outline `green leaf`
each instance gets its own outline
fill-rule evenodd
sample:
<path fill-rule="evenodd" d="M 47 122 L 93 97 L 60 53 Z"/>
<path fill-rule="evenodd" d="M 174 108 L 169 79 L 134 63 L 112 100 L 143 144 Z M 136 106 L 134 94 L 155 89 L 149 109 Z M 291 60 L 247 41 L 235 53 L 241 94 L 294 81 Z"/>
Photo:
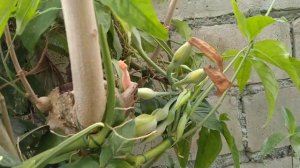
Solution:
<path fill-rule="evenodd" d="M 95 6 L 93 7 L 95 8 L 96 20 L 99 28 L 100 24 L 103 26 L 103 30 L 106 34 L 110 28 L 112 20 L 111 19 L 111 13 L 110 11 L 107 7 L 96 1 L 94 1 Z"/>
<path fill-rule="evenodd" d="M 188 163 L 189 157 L 192 141 L 192 139 L 194 135 L 192 135 L 188 137 L 179 141 L 174 147 L 176 152 L 177 157 L 181 167 L 184 168 L 186 168 Z M 186 128 L 188 130 L 195 126 L 195 124 L 193 124 Z"/>
<path fill-rule="evenodd" d="M 0 3 L 0 36 L 1 38 L 3 31 L 4 33 L 5 26 L 6 26 L 11 14 L 15 9 L 15 6 L 18 1 L 19 0 L 2 0 Z"/>
<path fill-rule="evenodd" d="M 248 36 L 249 41 L 250 41 L 254 40 L 259 33 L 266 27 L 276 22 L 272 17 L 266 16 L 254 16 L 246 19 L 246 25 Z"/>
<path fill-rule="evenodd" d="M 25 29 L 21 36 L 21 39 L 23 43 L 27 50 L 32 51 L 34 50 L 34 48 L 38 41 L 40 37 L 54 22 L 58 15 L 60 11 L 58 10 L 50 10 L 32 19 Z M 38 9 L 42 11 L 52 8 L 59 8 L 61 7 L 60 0 L 52 0 L 50 1 L 44 1 L 44 3 L 40 5 L 42 7 Z M 21 23 L 24 24 L 26 23 Z"/>
<path fill-rule="evenodd" d="M 118 59 L 120 59 L 122 55 L 123 51 L 123 48 L 121 43 L 117 32 L 116 31 L 114 26 L 111 26 L 110 29 L 110 33 L 112 34 L 113 42 L 113 47 L 116 52 L 117 58 Z"/>
<path fill-rule="evenodd" d="M 100 155 L 100 163 L 101 167 L 107 167 L 107 166 L 115 156 L 121 156 L 130 153 L 133 147 L 134 143 L 133 141 L 129 141 L 122 138 L 118 136 L 114 133 L 112 133 L 106 141 L 104 145 L 102 147 L 102 151 Z M 135 123 L 133 120 L 122 127 L 115 130 L 118 132 L 119 136 L 120 135 L 125 138 L 131 138 L 135 137 Z"/>
<path fill-rule="evenodd" d="M 211 110 L 212 109 L 208 102 L 203 102 L 197 109 L 190 117 L 190 118 L 194 123 L 198 123 L 202 121 L 205 117 Z M 203 126 L 210 129 L 217 130 L 221 130 L 221 127 L 220 122 L 217 118 L 216 115 L 211 115 L 205 122 Z"/>
<path fill-rule="evenodd" d="M 98 163 L 97 159 L 94 158 L 90 156 L 86 156 L 88 157 L 84 157 L 70 164 L 68 164 L 65 166 L 62 167 L 65 168 L 79 168 L 94 167 L 99 167 L 99 163 Z"/>
<path fill-rule="evenodd" d="M 289 58 L 291 63 L 295 69 L 299 77 L 300 75 L 300 61 L 292 57 Z"/>
<path fill-rule="evenodd" d="M 300 133 L 299 133 L 292 135 L 290 138 L 290 142 L 293 149 L 296 155 L 296 157 L 300 157 Z"/>
<path fill-rule="evenodd" d="M 18 8 L 16 14 L 16 20 L 17 28 L 16 33 L 19 35 L 21 35 L 23 32 L 25 28 L 29 22 L 34 16 L 38 7 L 40 0 L 20 0 L 18 4 Z M 45 23 L 45 20 L 44 21 Z"/>
<path fill-rule="evenodd" d="M 296 125 L 295 119 L 293 114 L 288 108 L 284 108 L 283 111 L 285 123 L 286 128 L 290 131 L 289 132 L 291 135 L 295 133 Z"/>
<path fill-rule="evenodd" d="M 134 167 L 124 160 L 120 159 L 114 159 L 114 161 L 113 159 L 107 167 L 108 168 L 134 168 Z"/>
<path fill-rule="evenodd" d="M 190 39 L 192 34 L 192 31 L 188 24 L 184 21 L 179 20 L 175 19 L 176 20 L 172 20 L 172 23 L 176 29 L 176 32 L 178 32 L 182 38 L 186 40 L 186 41 Z"/>
<path fill-rule="evenodd" d="M 239 92 L 242 93 L 247 83 L 250 78 L 252 70 L 252 64 L 249 58 L 246 58 L 237 76 L 237 81 L 239 88 Z M 241 63 L 243 59 L 243 57 L 239 57 L 235 63 L 234 66 L 235 71 L 237 70 Z"/>
<path fill-rule="evenodd" d="M 258 75 L 261 80 L 265 90 L 266 98 L 267 96 L 268 108 L 268 116 L 265 124 L 263 125 L 265 126 L 271 121 L 273 113 L 275 109 L 276 101 L 279 89 L 279 87 L 274 74 L 272 70 L 263 62 L 259 60 L 253 60 L 252 63 L 254 68 Z"/>
<path fill-rule="evenodd" d="M 240 164 L 239 153 L 238 149 L 236 145 L 234 137 L 231 135 L 229 130 L 225 122 L 221 122 L 222 128 L 222 134 L 224 137 L 231 152 L 234 163 L 234 167 L 236 168 L 240 168 Z"/>
<path fill-rule="evenodd" d="M 113 156 L 113 152 L 111 147 L 108 145 L 103 145 L 100 156 L 100 166 L 98 167 L 102 168 L 106 167 L 109 162 Z"/>
<path fill-rule="evenodd" d="M 4 166 L 5 167 L 12 167 L 16 166 L 21 163 L 18 159 L 14 157 L 6 151 L 0 146 L 0 167 Z"/>
<path fill-rule="evenodd" d="M 238 26 L 242 34 L 246 37 L 248 37 L 247 32 L 247 27 L 246 18 L 244 14 L 239 10 L 236 0 L 231 0 L 232 6 L 233 6 L 233 10 L 235 17 L 237 21 Z"/>
<path fill-rule="evenodd" d="M 300 133 L 300 126 L 297 126 L 295 130 L 296 133 Z"/>
<path fill-rule="evenodd" d="M 254 44 L 253 48 L 255 56 L 267 62 L 272 64 L 285 71 L 293 81 L 300 91 L 300 83 L 299 76 L 296 69 L 293 65 L 290 60 L 290 55 L 289 51 L 285 45 L 285 44 L 279 41 L 275 40 L 264 40 Z"/>
<path fill-rule="evenodd" d="M 221 139 L 220 132 L 214 130 L 210 130 L 204 127 L 202 127 L 200 132 L 199 134 L 199 138 L 197 143 L 198 147 L 196 159 L 194 168 L 209 168 L 220 152 L 222 148 L 222 143 Z"/>
<path fill-rule="evenodd" d="M 168 38 L 168 34 L 166 30 L 160 22 L 157 17 L 151 0 L 115 0 L 113 1 L 109 0 L 100 0 L 102 4 L 103 4 L 109 7 L 113 12 L 116 15 L 128 24 L 132 26 L 136 27 L 144 31 L 149 33 L 158 38 L 162 40 L 167 40 Z"/>
<path fill-rule="evenodd" d="M 288 135 L 284 133 L 274 133 L 265 140 L 261 150 L 261 156 L 264 157 L 268 154 L 281 142 L 285 139 L 288 138 L 289 135 Z"/>
<path fill-rule="evenodd" d="M 239 52 L 239 50 L 227 50 L 229 51 L 225 51 L 222 55 L 222 56 L 224 60 L 228 60 L 234 58 Z"/>

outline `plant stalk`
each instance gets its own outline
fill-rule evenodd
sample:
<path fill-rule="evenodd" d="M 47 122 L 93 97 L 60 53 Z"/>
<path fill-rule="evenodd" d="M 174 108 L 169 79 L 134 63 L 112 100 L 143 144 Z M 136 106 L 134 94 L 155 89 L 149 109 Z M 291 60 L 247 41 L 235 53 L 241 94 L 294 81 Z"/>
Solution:
<path fill-rule="evenodd" d="M 214 107 L 205 117 L 201 122 L 196 125 L 197 126 L 191 129 L 182 136 L 181 139 L 183 139 L 193 134 L 200 128 L 203 126 L 203 125 L 211 115 L 213 115 L 221 105 L 229 90 L 229 87 L 222 95 L 219 99 L 215 106 Z M 231 80 L 232 83 L 236 78 L 244 63 L 252 48 L 252 42 L 250 42 L 250 44 L 246 53 L 243 58 L 239 66 L 235 72 Z M 238 53 L 237 56 L 235 57 L 238 57 Z M 204 97 L 205 98 L 206 94 Z M 213 86 L 212 84 L 211 86 Z"/>
<path fill-rule="evenodd" d="M 102 25 L 101 24 L 99 28 L 100 36 L 100 44 L 102 49 L 104 68 L 106 73 L 107 87 L 107 100 L 105 118 L 105 123 L 109 125 L 113 125 L 114 119 L 115 118 L 114 115 L 115 109 L 114 111 L 116 101 L 115 98 L 115 82 L 113 69 L 112 64 L 111 55 L 109 50 L 109 46 L 108 46 L 106 34 L 103 29 Z"/>
<path fill-rule="evenodd" d="M 102 121 L 105 112 L 106 102 L 106 92 L 104 87 L 104 83 L 102 65 L 99 42 L 98 32 L 94 10 L 93 0 L 61 0 L 66 30 L 70 56 L 73 83 L 75 94 L 74 94 L 76 105 L 76 114 L 79 122 L 84 128 L 94 123 Z"/>
<path fill-rule="evenodd" d="M 170 4 L 169 5 L 166 17 L 164 22 L 164 26 L 168 29 L 169 29 L 171 23 L 172 17 L 173 17 L 177 2 L 177 0 L 171 0 Z M 152 60 L 156 60 L 157 56 L 159 55 L 161 51 L 161 47 L 159 46 L 157 46 L 151 57 Z"/>
<path fill-rule="evenodd" d="M 31 87 L 28 81 L 27 80 L 24 70 L 21 67 L 17 58 L 17 56 L 15 52 L 13 43 L 11 37 L 11 36 L 8 25 L 7 27 L 6 25 L 5 30 L 5 37 L 8 48 L 8 50 L 10 54 L 11 59 L 13 63 L 16 73 L 20 78 L 21 81 L 25 89 L 27 95 L 30 101 L 34 103 L 35 104 L 39 103 L 38 97 L 37 96 Z"/>

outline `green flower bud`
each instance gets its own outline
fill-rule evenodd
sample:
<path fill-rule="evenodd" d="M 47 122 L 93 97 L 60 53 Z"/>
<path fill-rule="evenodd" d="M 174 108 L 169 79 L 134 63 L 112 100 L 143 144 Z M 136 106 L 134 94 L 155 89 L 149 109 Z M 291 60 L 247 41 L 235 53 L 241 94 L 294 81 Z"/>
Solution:
<path fill-rule="evenodd" d="M 166 122 L 161 123 L 158 127 L 157 126 L 156 132 L 147 138 L 146 138 L 144 142 L 146 143 L 151 141 L 162 135 L 165 130 L 167 126 Z"/>
<path fill-rule="evenodd" d="M 182 117 L 180 119 L 177 127 L 176 138 L 177 140 L 182 136 L 187 122 L 188 122 L 188 118 L 187 113 L 183 113 Z"/>
<path fill-rule="evenodd" d="M 193 71 L 188 74 L 187 75 L 185 78 L 175 83 L 176 86 L 181 86 L 181 85 L 194 83 L 196 84 L 200 82 L 205 79 L 206 75 L 207 76 L 204 70 L 202 69 L 198 69 L 194 71 Z"/>
<path fill-rule="evenodd" d="M 142 136 L 147 134 L 155 130 L 157 126 L 157 124 L 156 117 L 151 115 L 146 114 L 143 114 L 139 115 L 139 116 L 135 118 L 135 122 L 136 134 L 138 136 Z"/>
<path fill-rule="evenodd" d="M 191 91 L 187 91 L 186 88 L 178 97 L 175 105 L 175 109 L 178 109 L 183 105 L 188 102 L 188 101 L 191 96 Z"/>
<path fill-rule="evenodd" d="M 169 66 L 168 65 L 168 69 L 169 71 L 177 67 L 182 64 L 188 59 L 192 52 L 192 47 L 190 43 L 188 42 L 187 42 L 184 44 L 175 52 L 171 62 Z"/>
<path fill-rule="evenodd" d="M 156 92 L 149 88 L 138 88 L 138 97 L 146 100 L 154 98 L 156 96 Z"/>

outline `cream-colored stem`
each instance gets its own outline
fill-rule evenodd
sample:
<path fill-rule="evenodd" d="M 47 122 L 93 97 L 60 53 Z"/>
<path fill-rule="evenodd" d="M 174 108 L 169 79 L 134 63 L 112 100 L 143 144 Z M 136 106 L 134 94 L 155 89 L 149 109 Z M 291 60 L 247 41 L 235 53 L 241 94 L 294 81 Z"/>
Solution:
<path fill-rule="evenodd" d="M 98 32 L 94 10 L 93 0 L 61 0 L 66 30 L 70 56 L 73 84 L 75 93 L 76 111 L 77 117 L 80 124 L 85 127 L 102 120 L 105 111 L 106 99 L 106 95 L 104 87 L 104 83 L 100 50 Z"/>

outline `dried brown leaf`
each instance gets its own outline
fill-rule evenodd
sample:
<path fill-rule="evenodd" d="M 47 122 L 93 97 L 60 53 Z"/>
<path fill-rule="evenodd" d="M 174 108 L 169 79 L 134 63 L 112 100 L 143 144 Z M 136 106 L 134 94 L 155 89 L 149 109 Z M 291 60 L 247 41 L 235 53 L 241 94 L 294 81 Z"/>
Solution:
<path fill-rule="evenodd" d="M 225 74 L 218 69 L 210 66 L 203 67 L 205 72 L 209 77 L 212 81 L 216 87 L 218 92 L 217 93 L 219 96 L 223 94 L 227 89 L 231 87 L 231 83 L 225 75 Z"/>
<path fill-rule="evenodd" d="M 218 67 L 221 72 L 223 71 L 223 60 L 222 58 L 213 47 L 206 42 L 198 38 L 194 37 L 192 37 L 189 41 L 190 44 L 197 48 L 204 53 L 204 55 L 208 57 L 211 60 L 216 63 Z"/>

